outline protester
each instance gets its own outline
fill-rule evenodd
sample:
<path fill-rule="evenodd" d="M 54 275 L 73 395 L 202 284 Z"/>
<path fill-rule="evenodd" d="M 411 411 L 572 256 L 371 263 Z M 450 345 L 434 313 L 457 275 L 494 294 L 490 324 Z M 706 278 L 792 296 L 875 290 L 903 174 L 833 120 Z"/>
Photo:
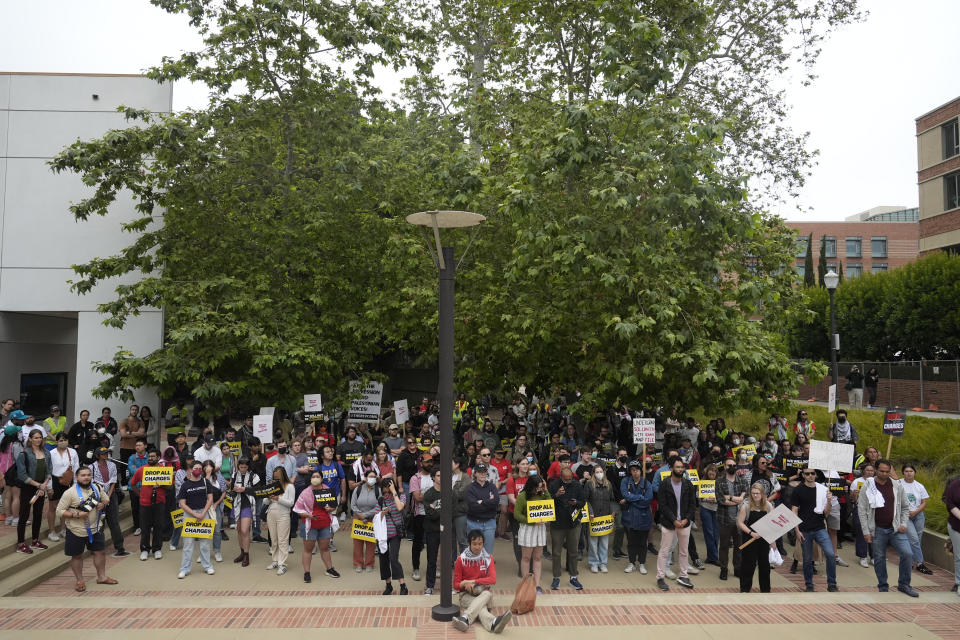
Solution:
<path fill-rule="evenodd" d="M 223 562 L 221 551 L 222 547 L 223 533 L 222 527 L 223 503 L 227 493 L 226 484 L 212 460 L 208 460 L 202 463 L 204 479 L 208 483 L 213 499 L 209 512 L 209 517 L 215 521 L 212 543 L 213 557 L 216 562 Z"/>
<path fill-rule="evenodd" d="M 898 591 L 912 597 L 918 597 L 919 593 L 911 586 L 911 572 L 913 559 L 909 539 L 906 534 L 909 520 L 910 506 L 901 483 L 893 481 L 890 477 L 891 464 L 888 460 L 880 459 L 876 466 L 876 477 L 866 481 L 859 494 L 858 505 L 861 525 L 864 529 L 864 539 L 872 545 L 874 568 L 878 582 L 878 590 L 886 593 L 889 589 L 887 578 L 886 555 L 888 546 L 893 546 L 899 556 L 899 564 Z"/>
<path fill-rule="evenodd" d="M 210 512 L 213 501 L 212 489 L 204 478 L 202 463 L 194 461 L 189 474 L 181 486 L 178 494 L 179 506 L 184 512 L 185 522 L 187 518 L 199 520 L 205 520 Z M 198 538 L 182 536 L 182 556 L 180 570 L 177 577 L 182 580 L 190 573 L 193 561 L 194 546 L 198 548 L 200 562 L 205 572 L 209 575 L 216 573 L 210 560 L 211 545 L 211 538 Z"/>
<path fill-rule="evenodd" d="M 715 495 L 708 495 L 700 500 L 700 514 L 707 556 L 706 563 L 719 566 L 718 541 L 718 505 L 715 488 Z M 717 482 L 719 471 L 716 465 L 710 463 L 702 471 L 700 475 L 701 480 Z"/>
<path fill-rule="evenodd" d="M 826 529 L 825 517 L 829 515 L 831 507 L 827 487 L 816 482 L 817 473 L 814 469 L 804 468 L 801 473 L 804 482 L 793 489 L 790 498 L 793 512 L 802 520 L 795 530 L 798 543 L 802 545 L 803 571 L 806 592 L 814 592 L 813 575 L 813 545 L 814 541 L 821 548 L 826 562 L 828 590 L 832 592 L 838 591 L 836 576 L 836 559 L 835 552 Z"/>
<path fill-rule="evenodd" d="M 261 482 L 260 476 L 250 470 L 249 459 L 241 458 L 237 463 L 237 468 L 228 486 L 229 490 L 234 493 L 233 506 L 233 512 L 237 525 L 237 530 L 240 552 L 233 562 L 238 563 L 245 567 L 250 563 L 249 553 L 251 541 L 251 531 L 256 503 L 252 488 Z"/>
<path fill-rule="evenodd" d="M 625 573 L 631 573 L 635 569 L 643 575 L 648 574 L 645 565 L 649 532 L 653 522 L 652 512 L 650 506 L 654 496 L 652 484 L 643 475 L 643 463 L 638 460 L 634 460 L 629 463 L 630 476 L 621 480 L 621 493 L 625 501 L 625 508 L 623 514 L 623 520 L 626 531 L 629 563 L 625 569 Z"/>
<path fill-rule="evenodd" d="M 879 381 L 879 375 L 877 367 L 871 367 L 868 371 L 864 379 L 864 385 L 868 393 L 868 408 L 874 408 L 876 404 L 877 393 Z"/>
<path fill-rule="evenodd" d="M 57 507 L 56 517 L 63 522 L 65 529 L 64 554 L 71 558 L 70 566 L 75 578 L 75 591 L 82 592 L 87 591 L 83 575 L 83 554 L 88 550 L 93 554 L 93 561 L 97 576 L 97 584 L 116 585 L 118 581 L 108 576 L 105 570 L 105 544 L 102 526 L 102 514 L 108 503 L 104 490 L 92 482 L 92 473 L 88 467 L 80 467 L 76 472 L 74 485 L 62 495 Z"/>
<path fill-rule="evenodd" d="M 466 488 L 465 499 L 467 506 L 467 524 L 468 530 L 480 530 L 484 537 L 484 546 L 488 554 L 492 554 L 494 549 L 496 525 L 496 520 L 499 509 L 499 493 L 496 486 L 488 480 L 488 467 L 484 464 L 478 464 L 473 471 L 473 482 Z"/>
<path fill-rule="evenodd" d="M 47 515 L 49 532 L 48 537 L 51 541 L 58 542 L 60 538 L 56 521 L 56 509 L 60 499 L 65 491 L 73 484 L 75 473 L 80 467 L 78 453 L 73 449 L 68 447 L 68 438 L 65 432 L 61 431 L 55 436 L 56 446 L 49 452 L 52 464 L 51 471 L 52 496 L 47 507 Z"/>
<path fill-rule="evenodd" d="M 140 560 L 147 560 L 151 551 L 157 560 L 162 559 L 162 538 L 167 516 L 166 502 L 168 491 L 173 487 L 158 485 L 143 486 L 142 482 L 145 468 L 157 466 L 159 461 L 158 452 L 154 449 L 150 449 L 147 454 L 147 464 L 138 468 L 132 477 L 130 483 L 132 489 L 136 487 L 137 503 L 131 503 L 131 508 L 140 510 Z"/>
<path fill-rule="evenodd" d="M 5 521 L 8 526 L 16 526 L 18 522 L 20 489 L 17 477 L 16 460 L 23 448 L 18 438 L 19 428 L 14 425 L 10 425 L 5 430 L 0 446 L 0 476 L 4 479 L 2 492 L 3 512 L 0 516 L 0 521 Z"/>
<path fill-rule="evenodd" d="M 521 549 L 520 572 L 522 576 L 532 572 L 535 579 L 538 594 L 542 593 L 541 582 L 543 549 L 547 541 L 547 525 L 541 522 L 530 523 L 527 517 L 527 506 L 529 502 L 550 499 L 546 481 L 539 475 L 528 476 L 522 490 L 517 494 L 514 506 L 513 516 L 519 525 L 515 538 Z"/>
<path fill-rule="evenodd" d="M 406 497 L 401 491 L 401 485 L 396 477 L 381 480 L 381 495 L 379 500 L 380 512 L 375 518 L 374 523 L 375 529 L 382 528 L 382 534 L 377 535 L 380 564 L 380 575 L 385 584 L 385 588 L 382 595 L 391 595 L 393 591 L 392 579 L 398 579 L 400 586 L 399 595 L 408 595 L 408 590 L 405 582 L 403 569 L 399 561 L 399 553 L 400 543 L 404 533 L 403 526 L 403 512 L 405 505 Z"/>
<path fill-rule="evenodd" d="M 424 530 L 427 558 L 425 595 L 432 595 L 437 575 L 437 563 L 441 540 L 441 502 L 440 481 L 441 471 L 438 467 L 431 470 L 431 486 L 422 493 L 422 503 L 425 510 Z M 455 558 L 449 557 L 445 562 L 452 562 Z"/>
<path fill-rule="evenodd" d="M 591 523 L 598 517 L 612 515 L 613 491 L 605 471 L 602 467 L 597 466 L 592 477 L 585 482 L 586 501 L 589 506 L 589 518 Z M 597 536 L 588 535 L 588 561 L 592 573 L 608 573 L 607 565 L 610 535 Z"/>
<path fill-rule="evenodd" d="M 797 417 L 794 426 L 794 431 L 797 436 L 802 435 L 806 442 L 813 437 L 816 430 L 816 424 L 811 420 L 809 420 L 806 410 L 800 409 L 797 413 Z"/>
<path fill-rule="evenodd" d="M 857 478 L 851 483 L 849 499 L 853 505 L 852 515 L 855 537 L 855 553 L 859 560 L 860 567 L 868 567 L 873 557 L 871 547 L 865 540 L 857 506 L 859 496 L 859 492 L 866 480 L 875 477 L 875 469 L 872 463 L 865 462 L 861 468 L 861 477 Z"/>
<path fill-rule="evenodd" d="M 48 548 L 40 539 L 40 530 L 42 524 L 45 498 L 54 496 L 51 484 L 51 471 L 53 467 L 50 453 L 44 446 L 44 435 L 42 429 L 34 429 L 29 432 L 25 447 L 18 455 L 16 459 L 17 477 L 22 487 L 19 514 L 17 525 L 17 553 L 33 554 L 33 549 L 44 550 Z M 32 517 L 32 543 L 28 546 L 25 541 L 26 524 Z"/>
<path fill-rule="evenodd" d="M 753 576 L 756 569 L 761 593 L 770 593 L 770 577 L 769 551 L 775 548 L 775 544 L 768 544 L 752 529 L 752 525 L 772 511 L 773 507 L 767 499 L 765 487 L 760 483 L 755 483 L 750 487 L 749 500 L 741 504 L 738 510 L 737 523 L 741 533 L 741 543 L 746 543 L 753 539 L 752 543 L 747 545 L 742 552 L 742 562 L 740 572 L 740 593 L 749 593 L 752 589 Z"/>
<path fill-rule="evenodd" d="M 566 551 L 566 565 L 570 578 L 569 582 L 576 590 L 582 590 L 583 586 L 578 579 L 578 544 L 580 536 L 582 510 L 586 500 L 581 483 L 575 479 L 571 467 L 563 467 L 559 478 L 550 484 L 549 489 L 555 503 L 555 520 L 550 526 L 552 557 L 552 570 L 553 580 L 551 586 L 552 591 L 559 589 L 560 579 L 563 565 L 562 561 L 564 550 Z"/>
<path fill-rule="evenodd" d="M 851 408 L 862 409 L 864 377 L 860 370 L 858 365 L 853 365 L 846 377 L 847 381 L 845 387 L 848 392 L 848 402 Z"/>
<path fill-rule="evenodd" d="M 667 460 L 672 473 L 669 479 L 661 483 L 657 496 L 660 514 L 661 545 L 657 562 L 657 585 L 663 591 L 670 590 L 665 581 L 667 561 L 670 555 L 673 542 L 677 541 L 679 573 L 677 583 L 686 588 L 694 588 L 688 577 L 688 551 L 691 526 L 697 510 L 696 490 L 685 476 L 685 465 L 678 455 Z"/>
<path fill-rule="evenodd" d="M 929 495 L 924 485 L 915 480 L 916 469 L 913 465 L 907 464 L 902 467 L 901 472 L 903 476 L 901 483 L 910 508 L 907 526 L 907 534 L 910 542 L 913 559 L 916 564 L 915 568 L 920 574 L 932 575 L 933 571 L 924 565 L 924 557 L 922 549 L 922 540 L 925 524 L 925 510 L 929 499 Z"/>
<path fill-rule="evenodd" d="M 960 478 L 956 478 L 947 484 L 941 498 L 945 505 L 948 513 L 948 532 L 954 555 L 954 584 L 951 590 L 955 593 L 960 593 L 960 547 Z"/>
<path fill-rule="evenodd" d="M 311 486 L 304 490 L 297 499 L 293 509 L 300 515 L 300 536 L 303 541 L 302 563 L 304 574 L 303 579 L 306 584 L 312 582 L 311 565 L 314 546 L 319 546 L 319 554 L 326 570 L 325 575 L 334 579 L 341 576 L 333 566 L 330 550 L 330 541 L 334 535 L 332 514 L 336 511 L 336 507 L 318 500 L 324 490 L 332 491 L 330 485 L 325 483 L 322 470 L 317 470 L 311 474 Z"/>
<path fill-rule="evenodd" d="M 380 490 L 377 474 L 374 470 L 368 470 L 364 477 L 364 482 L 357 486 L 354 490 L 350 504 L 354 518 L 366 522 L 372 522 L 374 517 L 380 510 L 379 506 Z M 355 539 L 353 543 L 353 562 L 355 570 L 358 574 L 363 571 L 372 572 L 373 568 L 376 543 Z"/>
<path fill-rule="evenodd" d="M 272 541 L 271 560 L 266 569 L 271 570 L 276 569 L 278 576 L 286 574 L 287 568 L 286 562 L 290 550 L 289 539 L 290 541 L 291 509 L 295 503 L 297 496 L 294 485 L 287 474 L 285 466 L 279 465 L 273 469 L 271 478 L 282 488 L 282 493 L 272 495 L 268 497 L 269 502 L 266 513 L 266 518 L 270 540 Z"/>
<path fill-rule="evenodd" d="M 512 618 L 509 610 L 499 616 L 494 616 L 490 609 L 492 598 L 491 588 L 496 582 L 496 573 L 494 559 L 486 550 L 484 533 L 473 529 L 468 535 L 468 548 L 463 551 L 457 559 L 454 569 L 453 587 L 458 592 L 461 614 L 454 617 L 452 624 L 457 630 L 466 632 L 474 621 L 479 618 L 484 629 L 492 633 L 500 634 Z"/>
<path fill-rule="evenodd" d="M 424 453 L 422 458 L 420 471 L 412 476 L 409 483 L 409 494 L 411 513 L 409 524 L 409 531 L 412 535 L 411 555 L 412 567 L 412 578 L 416 581 L 420 580 L 420 561 L 425 539 L 424 522 L 427 517 L 423 503 L 423 493 L 433 486 L 432 476 L 433 466 L 432 456 L 428 453 Z"/>

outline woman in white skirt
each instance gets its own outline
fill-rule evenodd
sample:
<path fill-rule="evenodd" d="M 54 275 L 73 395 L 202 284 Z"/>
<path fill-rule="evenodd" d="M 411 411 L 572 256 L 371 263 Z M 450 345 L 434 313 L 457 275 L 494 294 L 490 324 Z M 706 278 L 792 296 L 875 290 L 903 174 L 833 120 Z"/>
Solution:
<path fill-rule="evenodd" d="M 540 584 L 542 560 L 542 551 L 547 539 L 545 523 L 527 523 L 527 503 L 536 500 L 552 499 L 548 492 L 545 480 L 539 475 L 529 476 L 524 488 L 517 497 L 514 510 L 514 518 L 519 522 L 518 537 L 518 543 L 521 549 L 521 569 L 523 574 L 529 571 L 533 573 L 536 581 L 538 594 L 543 593 Z"/>

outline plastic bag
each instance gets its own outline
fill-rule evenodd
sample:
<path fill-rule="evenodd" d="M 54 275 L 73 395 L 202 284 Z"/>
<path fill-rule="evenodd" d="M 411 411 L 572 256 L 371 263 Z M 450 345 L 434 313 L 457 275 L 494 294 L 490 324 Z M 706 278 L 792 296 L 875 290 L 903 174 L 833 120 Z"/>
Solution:
<path fill-rule="evenodd" d="M 510 607 L 510 611 L 517 616 L 531 611 L 535 608 L 537 593 L 534 575 L 531 573 L 525 576 L 521 581 L 519 585 L 513 602 Z"/>
<path fill-rule="evenodd" d="M 769 552 L 768 557 L 769 563 L 771 567 L 780 567 L 784 562 L 782 557 L 777 548 L 771 548 Z"/>

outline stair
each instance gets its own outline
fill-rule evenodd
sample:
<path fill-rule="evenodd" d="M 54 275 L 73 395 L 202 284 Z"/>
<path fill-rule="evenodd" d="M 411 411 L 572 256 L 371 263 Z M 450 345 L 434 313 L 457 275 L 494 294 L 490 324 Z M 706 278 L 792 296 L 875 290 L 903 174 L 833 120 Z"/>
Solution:
<path fill-rule="evenodd" d="M 65 542 L 63 538 L 57 542 L 49 541 L 47 537 L 49 531 L 44 517 L 44 524 L 41 530 L 41 540 L 50 547 L 43 551 L 34 550 L 32 555 L 16 553 L 16 535 L 7 535 L 0 539 L 0 596 L 16 596 L 26 592 L 67 568 L 71 559 L 63 554 Z M 119 524 L 124 537 L 134 530 L 129 498 L 119 508 Z M 112 552 L 112 537 L 108 528 L 104 530 L 108 553 Z M 88 551 L 86 557 L 92 555 Z M 134 548 L 131 553 L 138 551 Z"/>

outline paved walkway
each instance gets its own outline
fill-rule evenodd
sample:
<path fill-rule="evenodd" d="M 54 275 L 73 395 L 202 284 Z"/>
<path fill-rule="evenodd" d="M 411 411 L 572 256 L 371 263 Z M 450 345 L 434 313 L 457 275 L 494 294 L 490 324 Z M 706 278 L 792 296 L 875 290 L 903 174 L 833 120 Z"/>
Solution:
<path fill-rule="evenodd" d="M 128 640 L 131 629 L 163 629 L 166 638 L 185 638 L 191 629 L 203 629 L 204 639 L 236 638 L 236 629 L 298 629 L 329 630 L 390 628 L 392 640 L 429 640 L 489 635 L 480 628 L 465 635 L 430 619 L 430 608 L 440 598 L 422 595 L 425 582 L 408 580 L 411 596 L 382 596 L 378 571 L 357 574 L 351 569 L 350 541 L 338 533 L 341 550 L 332 556 L 343 577 L 339 580 L 325 577 L 319 557 L 313 557 L 313 583 L 303 584 L 299 551 L 290 557 L 291 571 L 282 577 L 263 569 L 268 562 L 266 544 L 253 545 L 251 566 L 244 568 L 230 562 L 237 552 L 235 535 L 223 547 L 226 563 L 215 563 L 217 574 L 208 577 L 199 568 L 182 581 L 176 578 L 181 553 L 164 549 L 164 559 L 140 561 L 136 554 L 123 559 L 108 558 L 108 573 L 120 581 L 117 586 L 96 585 L 90 560 L 86 563 L 87 592 L 75 593 L 72 573 L 65 571 L 18 598 L 0 599 L 0 636 L 21 639 L 75 638 L 75 629 L 95 629 L 102 640 Z M 788 573 L 789 561 L 773 573 L 771 594 L 739 594 L 736 580 L 720 581 L 715 566 L 692 578 L 696 589 L 687 591 L 671 581 L 671 592 L 662 593 L 655 586 L 655 569 L 647 576 L 623 573 L 626 561 L 611 561 L 609 575 L 580 570 L 585 591 L 572 590 L 564 576 L 561 589 L 540 595 L 535 612 L 514 618 L 504 635 L 530 634 L 525 627 L 538 627 L 537 637 L 582 639 L 584 627 L 655 627 L 678 639 L 729 638 L 736 632 L 769 633 L 773 623 L 779 640 L 842 633 L 844 638 L 960 638 L 960 597 L 949 591 L 953 575 L 938 569 L 933 576 L 913 575 L 913 584 L 922 594 L 916 600 L 897 593 L 876 593 L 874 570 L 856 565 L 851 543 L 839 552 L 852 566 L 838 568 L 839 593 L 826 593 L 823 574 L 816 576 L 817 593 L 802 593 L 802 575 Z M 498 612 L 509 606 L 518 581 L 510 543 L 498 540 L 495 556 L 500 559 L 498 588 L 494 592 Z M 404 542 L 400 560 L 410 570 L 410 545 Z M 550 561 L 544 567 L 543 584 L 550 586 Z M 132 536 L 126 540 L 127 549 L 138 549 Z M 647 567 L 653 569 L 656 558 L 648 557 Z M 895 583 L 896 565 L 889 565 Z"/>

